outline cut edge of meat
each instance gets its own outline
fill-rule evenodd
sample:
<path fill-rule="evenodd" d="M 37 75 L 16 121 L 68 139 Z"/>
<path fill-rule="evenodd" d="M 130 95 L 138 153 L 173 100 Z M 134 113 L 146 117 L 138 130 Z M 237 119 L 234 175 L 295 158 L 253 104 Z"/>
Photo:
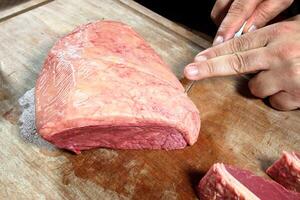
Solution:
<path fill-rule="evenodd" d="M 299 153 L 295 152 L 291 152 L 283 151 L 281 157 L 270 166 L 266 171 L 267 174 L 273 179 L 277 182 L 284 186 L 286 188 L 293 191 L 300 192 L 300 157 Z"/>
<path fill-rule="evenodd" d="M 233 176 L 227 171 L 224 164 L 222 163 L 215 163 L 210 169 L 205 176 L 201 180 L 199 183 L 198 188 L 198 194 L 201 200 L 206 200 L 224 198 L 235 199 L 235 198 L 251 200 L 258 200 L 260 199 L 247 188 L 242 184 Z"/>
<path fill-rule="evenodd" d="M 138 149 L 142 148 L 151 149 L 163 149 L 168 150 L 177 149 L 181 149 L 188 145 L 183 136 L 176 128 L 158 124 L 157 123 L 153 124 L 149 123 L 142 125 L 140 123 L 137 125 L 131 125 L 127 124 L 115 126 L 110 125 L 92 126 L 87 126 L 65 130 L 50 136 L 44 137 L 47 140 L 51 142 L 60 148 L 67 149 L 78 154 L 81 150 L 85 150 L 100 147 L 119 149 Z"/>
<path fill-rule="evenodd" d="M 186 132 L 187 130 L 180 126 L 177 122 L 155 121 L 151 119 L 143 118 L 135 118 L 122 116 L 115 116 L 105 117 L 101 118 L 95 119 L 92 118 L 86 119 L 75 118 L 77 119 L 71 119 L 67 120 L 65 118 L 55 124 L 51 122 L 45 124 L 41 127 L 38 127 L 38 133 L 43 137 L 47 139 L 57 134 L 70 130 L 87 127 L 94 127 L 99 126 L 106 127 L 113 126 L 113 124 L 117 124 L 120 126 L 133 126 L 137 127 L 142 126 L 146 126 L 152 124 L 161 127 L 167 127 L 178 130 L 176 131 L 181 134 L 187 144 L 192 145 L 196 142 L 198 138 L 198 134 L 194 135 L 190 135 Z M 200 124 L 195 129 L 193 132 L 199 132 Z M 191 112 L 191 116 L 197 116 L 200 114 Z"/>

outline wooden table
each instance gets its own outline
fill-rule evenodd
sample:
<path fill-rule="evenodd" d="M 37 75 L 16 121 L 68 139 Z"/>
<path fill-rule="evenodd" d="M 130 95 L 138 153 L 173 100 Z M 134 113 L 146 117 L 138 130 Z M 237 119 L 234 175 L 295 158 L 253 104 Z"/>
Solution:
<path fill-rule="evenodd" d="M 26 7 L 26 12 L 21 9 L 13 10 L 2 18 L 0 25 L 0 131 L 1 135 L 0 146 L 0 199 L 196 199 L 194 188 L 202 175 L 214 162 L 223 162 L 251 170 L 257 174 L 265 176 L 264 170 L 273 160 L 279 156 L 282 150 L 300 150 L 300 111 L 284 112 L 276 111 L 264 104 L 261 100 L 253 98 L 248 91 L 246 81 L 239 77 L 215 78 L 197 82 L 189 91 L 189 95 L 201 112 L 202 124 L 201 132 L 198 142 L 194 145 L 183 150 L 168 151 L 132 150 L 117 150 L 99 149 L 86 151 L 79 155 L 75 155 L 58 149 L 51 150 L 37 146 L 23 139 L 20 135 L 17 122 L 19 115 L 17 100 L 27 90 L 33 87 L 46 54 L 57 39 L 69 32 L 80 24 L 99 19 L 110 19 L 122 21 L 130 25 L 141 34 L 172 68 L 177 77 L 181 79 L 183 67 L 190 62 L 195 54 L 211 45 L 208 41 L 167 20 L 129 0 L 57 0 L 40 2 L 34 6 Z M 185 86 L 188 82 L 182 81 Z"/>

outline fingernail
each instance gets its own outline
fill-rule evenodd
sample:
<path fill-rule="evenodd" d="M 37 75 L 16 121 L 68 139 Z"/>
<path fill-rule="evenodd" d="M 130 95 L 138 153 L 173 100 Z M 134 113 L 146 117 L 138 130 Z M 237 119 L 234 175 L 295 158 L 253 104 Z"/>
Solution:
<path fill-rule="evenodd" d="M 201 55 L 197 55 L 194 60 L 196 62 L 200 62 L 208 60 L 207 59 L 205 56 Z"/>
<path fill-rule="evenodd" d="M 257 28 L 255 25 L 252 25 L 248 30 L 248 32 L 252 32 L 258 29 Z"/>
<path fill-rule="evenodd" d="M 217 36 L 214 41 L 213 44 L 213 46 L 217 45 L 223 42 L 224 40 L 225 39 L 221 36 Z"/>
<path fill-rule="evenodd" d="M 189 65 L 185 67 L 185 72 L 186 72 L 188 76 L 197 76 L 199 73 L 198 67 L 194 65 Z"/>

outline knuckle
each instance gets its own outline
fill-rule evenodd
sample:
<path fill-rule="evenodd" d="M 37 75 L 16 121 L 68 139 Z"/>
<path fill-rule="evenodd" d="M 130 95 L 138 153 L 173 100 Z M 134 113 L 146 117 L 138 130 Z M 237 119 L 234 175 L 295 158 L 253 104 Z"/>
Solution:
<path fill-rule="evenodd" d="M 275 24 L 272 26 L 271 33 L 273 36 L 277 36 L 280 35 L 293 31 L 294 29 L 293 23 L 287 22 L 281 22 L 276 24 Z"/>
<path fill-rule="evenodd" d="M 245 4 L 244 4 L 240 1 L 234 1 L 231 6 L 228 12 L 229 13 L 234 16 L 239 16 L 244 14 L 244 12 L 245 14 L 247 10 L 246 9 Z"/>
<path fill-rule="evenodd" d="M 250 47 L 250 43 L 249 39 L 245 36 L 241 36 L 241 37 L 234 38 L 230 44 L 231 48 L 232 51 L 237 52 L 242 51 L 242 49 L 249 49 Z"/>
<path fill-rule="evenodd" d="M 275 24 L 272 26 L 271 33 L 274 37 L 275 36 L 280 35 L 282 32 L 282 26 L 279 24 Z"/>
<path fill-rule="evenodd" d="M 287 42 L 283 44 L 282 45 L 275 49 L 275 51 L 278 57 L 283 60 L 287 60 L 291 58 L 294 58 L 299 56 L 299 52 L 300 46 L 299 44 L 291 43 L 292 42 Z"/>
<path fill-rule="evenodd" d="M 290 53 L 290 48 L 288 46 L 284 45 L 282 46 L 278 48 L 277 48 L 276 52 L 278 57 L 283 60 L 285 60 L 290 57 L 291 51 Z"/>
<path fill-rule="evenodd" d="M 208 74 L 210 74 L 211 75 L 215 73 L 214 65 L 210 62 L 208 61 L 206 66 Z"/>
<path fill-rule="evenodd" d="M 222 48 L 214 47 L 216 48 L 212 47 L 212 48 L 208 50 L 210 51 L 205 52 L 204 55 L 209 58 L 217 57 L 220 56 L 224 55 L 224 50 Z"/>
<path fill-rule="evenodd" d="M 258 16 L 256 16 L 264 21 L 268 21 L 270 17 L 270 13 L 269 10 L 265 9 L 261 9 L 260 12 L 257 13 Z"/>
<path fill-rule="evenodd" d="M 230 44 L 231 48 L 231 49 L 233 52 L 237 52 L 241 50 L 243 45 L 242 43 L 243 43 L 241 38 L 239 37 L 235 38 L 234 39 Z"/>
<path fill-rule="evenodd" d="M 240 74 L 246 72 L 246 68 L 245 59 L 240 53 L 234 53 L 232 57 L 233 58 L 229 60 L 230 64 L 230 65 L 237 74 Z"/>

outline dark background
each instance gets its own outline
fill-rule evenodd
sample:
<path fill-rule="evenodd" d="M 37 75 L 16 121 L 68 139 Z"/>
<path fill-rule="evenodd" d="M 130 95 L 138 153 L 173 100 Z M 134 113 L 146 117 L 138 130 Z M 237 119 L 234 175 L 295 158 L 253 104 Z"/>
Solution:
<path fill-rule="evenodd" d="M 210 18 L 210 13 L 216 0 L 183 0 L 185 1 L 180 0 L 176 1 L 177 0 L 134 0 L 143 5 L 153 11 L 173 21 L 184 25 L 190 28 L 204 33 L 213 37 L 215 35 L 217 28 L 214 24 Z M 284 12 L 280 18 L 285 18 L 293 16 L 300 13 L 300 0 L 294 0 L 293 5 L 289 9 Z M 276 1 L 282 1 L 280 0 L 273 0 Z"/>

